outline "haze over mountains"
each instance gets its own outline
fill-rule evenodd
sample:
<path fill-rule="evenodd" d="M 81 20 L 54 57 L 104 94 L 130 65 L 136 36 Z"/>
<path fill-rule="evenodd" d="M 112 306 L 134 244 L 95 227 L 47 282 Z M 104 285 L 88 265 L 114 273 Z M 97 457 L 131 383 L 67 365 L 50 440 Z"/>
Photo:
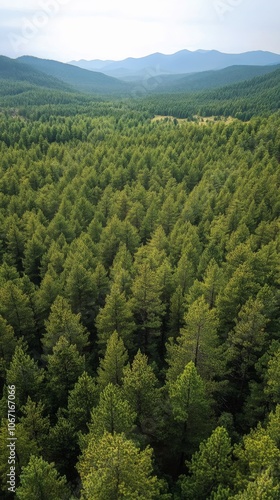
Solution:
<path fill-rule="evenodd" d="M 232 55 L 222 54 L 215 51 L 199 51 L 192 53 L 184 50 L 172 56 L 165 56 L 161 54 L 154 54 L 146 58 L 125 60 L 130 63 L 136 68 L 142 66 L 143 70 L 136 73 L 126 81 L 104 74 L 103 70 L 93 71 L 84 69 L 71 64 L 67 64 L 56 61 L 43 59 L 31 56 L 23 56 L 14 60 L 0 55 L 0 81 L 5 82 L 24 83 L 26 89 L 26 85 L 68 92 L 80 92 L 96 96 L 119 96 L 123 97 L 140 96 L 145 94 L 184 93 L 197 92 L 207 90 L 216 89 L 246 81 L 272 73 L 279 69 L 280 61 L 280 55 L 264 52 L 252 52 L 231 58 Z M 233 62 L 242 59 L 248 64 L 231 65 L 221 69 L 213 69 L 188 73 L 182 73 L 184 66 L 178 63 L 191 54 L 199 58 L 204 57 L 205 65 L 209 67 L 217 57 L 226 64 L 228 55 Z M 173 68 L 177 73 L 162 74 L 159 65 L 155 71 L 143 66 L 147 60 L 156 62 L 160 59 L 168 61 L 168 69 Z M 252 65 L 256 60 L 260 65 Z M 267 64 L 261 66 L 261 62 Z M 5 90 L 8 85 L 4 85 Z"/>
<path fill-rule="evenodd" d="M 100 71 L 107 75 L 129 80 L 135 80 L 148 75 L 153 76 L 163 74 L 180 74 L 222 69 L 234 65 L 261 65 L 280 64 L 280 55 L 269 52 L 261 51 L 255 51 L 238 54 L 228 54 L 213 50 L 198 50 L 193 52 L 188 50 L 182 50 L 170 55 L 158 53 L 151 54 L 147 56 L 139 58 L 134 58 L 130 57 L 120 61 L 108 61 L 97 60 L 87 61 L 83 60 L 77 61 L 71 61 L 70 64 L 92 71 Z"/>

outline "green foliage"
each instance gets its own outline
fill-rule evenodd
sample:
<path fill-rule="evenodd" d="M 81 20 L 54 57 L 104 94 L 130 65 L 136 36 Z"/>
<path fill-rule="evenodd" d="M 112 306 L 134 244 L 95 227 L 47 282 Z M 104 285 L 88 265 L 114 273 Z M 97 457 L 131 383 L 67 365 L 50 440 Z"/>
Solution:
<path fill-rule="evenodd" d="M 74 427 L 76 431 L 87 431 L 87 424 L 89 423 L 92 409 L 96 403 L 97 397 L 97 387 L 94 379 L 84 372 L 78 379 L 73 389 L 69 392 L 68 403 L 68 418 L 71 423 Z"/>
<path fill-rule="evenodd" d="M 109 383 L 120 385 L 122 381 L 124 368 L 127 363 L 128 359 L 128 355 L 123 342 L 122 338 L 119 338 L 118 331 L 113 332 L 108 341 L 105 353 L 104 358 L 100 360 L 98 371 L 98 384 L 101 389 L 105 388 Z"/>
<path fill-rule="evenodd" d="M 244 436 L 243 443 L 235 447 L 234 453 L 238 460 L 236 464 L 235 485 L 237 489 L 243 489 L 249 486 L 250 481 L 254 481 L 258 482 L 259 477 L 263 472 L 268 471 L 272 478 L 279 478 L 279 466 L 280 452 L 275 443 L 267 433 L 260 425 L 256 429 L 252 430 L 249 435 Z"/>
<path fill-rule="evenodd" d="M 161 398 L 158 386 L 158 381 L 153 371 L 152 367 L 148 364 L 148 360 L 147 356 L 138 351 L 131 365 L 124 368 L 123 387 L 123 393 L 132 408 L 136 413 L 137 417 L 136 421 L 143 434 L 153 435 L 156 431 L 160 407 L 159 409 Z"/>
<path fill-rule="evenodd" d="M 150 266 L 147 261 L 140 265 L 132 286 L 132 305 L 137 325 L 138 341 L 139 348 L 143 348 L 145 353 L 150 353 L 155 351 L 154 337 L 158 338 L 162 321 L 162 317 L 164 313 L 165 307 L 160 298 L 162 291 L 162 287 L 157 274 Z"/>
<path fill-rule="evenodd" d="M 156 499 L 159 494 L 159 482 L 156 476 L 152 475 L 153 470 L 152 463 L 152 452 L 151 448 L 147 448 L 142 451 L 139 450 L 133 442 L 125 438 L 124 434 L 113 434 L 105 433 L 102 438 L 98 440 L 92 438 L 82 456 L 78 468 L 81 477 L 83 488 L 82 498 L 96 500 L 112 500 L 119 497 L 131 500 L 135 499 L 146 500 Z"/>
<path fill-rule="evenodd" d="M 17 478 L 32 456 L 55 462 L 56 469 L 68 478 L 73 495 L 79 496 L 79 481 L 76 471 L 80 443 L 83 455 L 94 449 L 94 465 L 83 470 L 84 497 L 114 498 L 114 469 L 110 469 L 109 449 L 127 450 L 126 458 L 124 491 L 118 496 L 156 498 L 180 497 L 179 476 L 190 498 L 227 499 L 236 496 L 277 498 L 279 473 L 279 221 L 280 152 L 279 113 L 265 117 L 266 112 L 279 106 L 279 70 L 263 77 L 213 92 L 184 96 L 149 96 L 135 100 L 100 100 L 81 94 L 65 93 L 46 77 L 45 84 L 38 73 L 30 71 L 30 81 L 21 79 L 27 72 L 15 62 L 16 80 L 0 81 L 0 351 L 1 399 L 0 454 L 1 498 L 6 496 L 7 452 L 7 402 L 9 385 L 16 385 Z M 144 475 L 145 490 L 139 490 L 133 457 L 142 456 L 135 443 L 143 450 L 148 443 L 154 452 L 157 488 L 149 487 L 151 475 Z M 235 443 L 233 466 L 227 461 L 228 439 L 222 425 Z M 189 116 L 188 120 L 153 119 L 153 110 L 166 115 Z M 202 121 L 201 115 L 237 116 L 227 120 L 221 116 Z"/>
<path fill-rule="evenodd" d="M 124 341 L 125 345 L 131 347 L 132 341 L 132 333 L 135 328 L 135 325 L 133 320 L 133 316 L 130 305 L 127 303 L 124 292 L 121 292 L 119 286 L 113 283 L 110 293 L 106 298 L 105 306 L 99 313 L 96 320 L 97 332 L 98 330 L 99 343 L 103 350 L 112 333 L 116 331 Z"/>
<path fill-rule="evenodd" d="M 89 429 L 90 433 L 87 439 L 92 436 L 101 437 L 106 432 L 113 434 L 116 432 L 119 433 L 123 432 L 128 435 L 131 433 L 135 419 L 136 414 L 132 409 L 129 403 L 124 398 L 120 389 L 112 384 L 110 382 L 104 389 L 101 394 L 98 406 L 92 410 L 91 417 L 91 421 L 89 425 Z"/>
<path fill-rule="evenodd" d="M 207 498 L 219 487 L 224 487 L 230 484 L 232 475 L 230 470 L 232 465 L 232 460 L 231 456 L 232 450 L 230 439 L 224 427 L 217 427 L 207 441 L 201 443 L 198 452 L 194 453 L 189 468 L 192 476 L 181 479 L 182 498 L 202 499 Z"/>
<path fill-rule="evenodd" d="M 13 329 L 1 315 L 0 317 L 0 374 L 2 381 L 4 378 L 6 373 L 6 369 L 7 369 L 12 359 L 16 346 L 16 340 Z"/>
<path fill-rule="evenodd" d="M 185 422 L 192 421 L 193 425 L 202 415 L 209 414 L 209 403 L 206 396 L 206 389 L 202 379 L 198 373 L 194 364 L 191 360 L 185 367 L 185 368 L 181 375 L 174 381 L 168 384 L 169 395 L 171 403 L 174 419 L 179 422 Z"/>
<path fill-rule="evenodd" d="M 61 336 L 57 343 L 53 349 L 53 353 L 47 356 L 47 378 L 48 388 L 55 403 L 59 406 L 66 406 L 68 394 L 68 391 L 72 390 L 79 377 L 84 372 L 84 359 L 78 352 L 76 345 L 70 343 L 65 337 Z"/>
<path fill-rule="evenodd" d="M 29 395 L 33 401 L 38 401 L 42 398 L 43 390 L 44 374 L 43 370 L 38 367 L 38 365 L 25 350 L 22 345 L 18 345 L 15 350 L 13 357 L 8 370 L 7 371 L 7 385 L 14 385 L 16 388 L 15 401 L 18 409 L 26 403 Z"/>
<path fill-rule="evenodd" d="M 265 389 L 266 393 L 270 395 L 273 402 L 278 403 L 280 402 L 280 350 L 278 350 L 271 359 L 268 364 L 267 377 L 267 384 Z"/>
<path fill-rule="evenodd" d="M 31 456 L 29 463 L 24 467 L 20 478 L 21 480 L 20 485 L 17 489 L 17 497 L 21 500 L 43 500 L 47 498 L 51 500 L 65 499 L 69 498 L 69 492 L 66 483 L 66 478 L 58 475 L 53 463 L 49 463 L 45 461 L 40 457 Z"/>
<path fill-rule="evenodd" d="M 177 377 L 181 374 L 188 363 L 192 361 L 200 374 L 206 378 L 210 379 L 218 370 L 217 363 L 218 359 L 217 350 L 218 343 L 217 328 L 218 323 L 214 309 L 210 309 L 206 303 L 204 297 L 200 297 L 190 306 L 185 318 L 186 327 L 182 329 L 176 343 L 172 343 L 167 346 L 169 368 L 167 374 L 167 379 L 171 381 L 175 381 Z"/>
<path fill-rule="evenodd" d="M 70 343 L 76 346 L 79 353 L 83 353 L 88 343 L 88 334 L 85 329 L 81 324 L 79 314 L 73 314 L 69 305 L 63 297 L 59 296 L 58 295 L 51 308 L 51 311 L 48 319 L 46 322 L 46 332 L 42 338 L 42 342 L 45 354 L 49 354 L 52 353 L 54 347 L 58 341 L 62 336 Z"/>

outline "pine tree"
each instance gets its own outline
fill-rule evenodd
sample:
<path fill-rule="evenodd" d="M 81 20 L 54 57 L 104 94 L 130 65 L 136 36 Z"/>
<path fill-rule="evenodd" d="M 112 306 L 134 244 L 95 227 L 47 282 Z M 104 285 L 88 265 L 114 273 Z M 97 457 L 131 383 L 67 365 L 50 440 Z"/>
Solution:
<path fill-rule="evenodd" d="M 123 433 L 127 435 L 131 434 L 133 427 L 136 415 L 128 402 L 124 397 L 120 388 L 110 383 L 104 388 L 101 394 L 99 403 L 97 407 L 93 408 L 91 415 L 91 420 L 89 426 L 89 435 L 87 439 L 91 436 L 101 437 L 106 431 L 112 434 L 117 433 Z"/>
<path fill-rule="evenodd" d="M 85 348 L 88 344 L 88 333 L 85 328 L 81 323 L 81 315 L 72 313 L 71 308 L 67 301 L 62 296 L 58 296 L 51 307 L 51 311 L 48 319 L 45 323 L 46 327 L 46 332 L 42 338 L 42 342 L 45 354 L 51 353 L 58 340 L 63 336 L 66 339 L 72 344 L 76 346 L 79 353 L 84 352 Z"/>
<path fill-rule="evenodd" d="M 2 315 L 13 328 L 16 335 L 19 336 L 25 336 L 27 340 L 31 340 L 35 325 L 34 320 L 34 315 L 31 307 L 30 306 L 30 302 L 26 294 L 22 291 L 20 287 L 11 282 L 7 282 L 1 287 L 0 296 L 0 312 Z"/>
<path fill-rule="evenodd" d="M 124 434 L 114 434 L 104 433 L 101 439 L 97 440 L 94 438 L 91 439 L 87 448 L 83 453 L 78 468 L 81 477 L 83 488 L 83 498 L 90 500 L 113 500 L 117 498 L 121 498 L 129 500 L 137 499 L 142 500 L 150 500 L 158 498 L 160 490 L 158 478 L 152 475 L 153 470 L 152 463 L 152 450 L 148 447 L 141 452 L 133 442 L 125 438 Z"/>
<path fill-rule="evenodd" d="M 40 288 L 36 290 L 35 298 L 36 308 L 40 317 L 42 322 L 47 319 L 50 313 L 51 307 L 54 302 L 58 296 L 62 294 L 62 283 L 60 277 L 51 264 L 48 266 L 48 270 L 44 276 L 40 284 Z"/>
<path fill-rule="evenodd" d="M 71 423 L 76 431 L 81 431 L 85 432 L 87 429 L 87 425 L 90 420 L 91 412 L 96 403 L 97 399 L 97 387 L 94 379 L 84 372 L 78 379 L 73 389 L 69 392 L 68 403 L 68 418 Z"/>
<path fill-rule="evenodd" d="M 226 354 L 227 360 L 231 369 L 231 378 L 235 379 L 237 383 L 239 398 L 244 391 L 249 380 L 253 378 L 254 374 L 254 366 L 258 359 L 264 352 L 265 345 L 267 336 L 265 332 L 265 327 L 268 321 L 263 312 L 263 303 L 258 299 L 250 298 L 242 307 L 236 320 L 236 325 L 233 331 L 229 333 L 228 337 Z"/>
<path fill-rule="evenodd" d="M 125 297 L 124 292 L 121 292 L 117 284 L 113 284 L 109 295 L 107 295 L 105 305 L 103 309 L 101 309 L 96 319 L 96 323 L 98 334 L 98 342 L 103 352 L 104 352 L 107 342 L 115 330 L 123 340 L 126 346 L 131 347 L 132 345 L 132 333 L 135 327 L 132 314 L 131 309 Z"/>
<path fill-rule="evenodd" d="M 208 304 L 206 304 L 204 297 L 200 297 L 190 306 L 185 318 L 185 328 L 182 329 L 176 343 L 170 343 L 167 347 L 169 368 L 167 372 L 167 379 L 174 382 L 178 376 L 182 373 L 187 363 L 192 361 L 200 374 L 206 379 L 210 379 L 218 371 L 217 362 L 217 348 L 218 344 L 217 327 L 217 319 L 215 309 L 210 310 Z"/>
<path fill-rule="evenodd" d="M 165 307 L 161 300 L 162 286 L 159 282 L 159 278 L 156 272 L 151 269 L 148 263 L 144 262 L 139 268 L 136 276 L 133 282 L 132 289 L 132 307 L 134 312 L 138 333 L 138 346 L 143 349 L 145 353 L 151 353 L 155 354 L 156 347 L 154 339 L 160 336 L 160 328 L 162 324 L 162 317 L 165 311 Z"/>
<path fill-rule="evenodd" d="M 112 265 L 110 271 L 110 275 L 112 279 L 114 284 L 118 285 L 120 292 L 124 292 L 127 296 L 130 291 L 132 280 L 132 265 L 133 263 L 131 254 L 124 243 L 120 243 L 118 251 L 115 257 Z"/>
<path fill-rule="evenodd" d="M 128 355 L 123 342 L 122 338 L 119 338 L 117 331 L 113 332 L 108 341 L 104 357 L 100 361 L 98 372 L 98 385 L 101 390 L 107 386 L 109 382 L 110 383 L 117 385 L 121 384 L 123 377 L 123 371 L 126 364 L 128 360 Z"/>
<path fill-rule="evenodd" d="M 231 454 L 232 448 L 229 436 L 224 427 L 217 427 L 208 439 L 200 444 L 199 451 L 193 454 L 191 462 L 188 464 L 191 475 L 181 480 L 181 484 L 182 498 L 190 498 L 199 500 L 210 497 L 217 489 L 220 486 L 226 487 L 230 485 L 232 473 L 231 474 L 232 460 Z"/>
<path fill-rule="evenodd" d="M 69 499 L 69 492 L 66 483 L 66 478 L 58 475 L 53 463 L 49 463 L 43 460 L 41 457 L 31 456 L 28 464 L 24 467 L 20 477 L 20 485 L 17 489 L 17 497 L 21 500 L 65 500 Z"/>
<path fill-rule="evenodd" d="M 12 359 L 16 346 L 16 340 L 13 329 L 1 315 L 0 318 L 0 378 L 3 380 L 6 374 L 6 370 L 8 367 Z M 2 380 L 0 385 L 2 386 Z"/>
<path fill-rule="evenodd" d="M 172 444 L 177 446 L 177 455 L 181 465 L 184 461 L 196 448 L 201 440 L 206 437 L 212 426 L 212 414 L 209 395 L 207 395 L 206 386 L 198 372 L 192 360 L 186 366 L 181 375 L 174 381 L 168 382 L 167 386 L 173 419 L 173 426 L 177 430 Z"/>
<path fill-rule="evenodd" d="M 66 406 L 69 391 L 72 390 L 79 377 L 84 372 L 84 358 L 79 353 L 76 346 L 70 343 L 65 337 L 61 336 L 53 349 L 53 353 L 47 356 L 47 380 L 51 398 L 53 398 L 53 406 Z"/>
<path fill-rule="evenodd" d="M 40 400 L 37 404 L 34 400 L 33 402 L 29 396 L 25 405 L 21 408 L 22 416 L 19 420 L 19 424 L 17 426 L 17 430 L 22 427 L 27 434 L 30 441 L 35 441 L 39 451 L 42 452 L 44 451 L 44 446 L 46 445 L 50 424 L 48 416 L 43 416 L 44 410 L 44 406 Z"/>
<path fill-rule="evenodd" d="M 50 428 L 48 439 L 45 451 L 48 460 L 54 462 L 59 473 L 65 475 L 69 480 L 75 476 L 75 465 L 77 460 L 78 450 L 78 437 L 74 427 L 69 419 L 64 417 L 61 412 L 59 412 L 56 424 Z"/>
<path fill-rule="evenodd" d="M 73 311 L 80 314 L 84 325 L 90 325 L 93 317 L 93 312 L 96 307 L 97 287 L 92 270 L 86 269 L 80 261 L 75 262 L 67 275 L 65 286 L 65 293 L 71 305 Z"/>
<path fill-rule="evenodd" d="M 278 479 L 280 471 L 280 451 L 273 440 L 263 428 L 259 424 L 256 429 L 251 430 L 251 432 L 243 437 L 243 442 L 235 446 L 234 453 L 236 460 L 235 487 L 238 491 L 246 489 L 248 486 L 250 481 L 255 481 L 263 472 L 267 471 L 274 477 Z"/>
<path fill-rule="evenodd" d="M 161 400 L 160 391 L 158 388 L 158 381 L 154 373 L 152 368 L 148 363 L 148 357 L 139 351 L 138 351 L 131 365 L 124 368 L 123 391 L 125 397 L 137 415 L 137 424 L 143 434 L 150 435 L 154 435 L 157 430 Z"/>
<path fill-rule="evenodd" d="M 41 398 L 44 379 L 44 372 L 39 368 L 37 364 L 30 356 L 22 345 L 18 345 L 15 350 L 11 363 L 7 372 L 7 385 L 14 385 L 16 388 L 15 401 L 18 408 L 26 404 L 29 395 L 33 401 L 37 401 Z"/>

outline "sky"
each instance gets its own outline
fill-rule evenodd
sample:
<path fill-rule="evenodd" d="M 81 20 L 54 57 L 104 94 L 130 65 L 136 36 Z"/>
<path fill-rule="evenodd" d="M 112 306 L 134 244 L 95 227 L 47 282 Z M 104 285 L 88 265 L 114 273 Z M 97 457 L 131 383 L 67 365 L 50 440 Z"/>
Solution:
<path fill-rule="evenodd" d="M 82 59 L 106 59 L 119 60 L 128 57 L 140 57 L 156 52 L 170 54 L 183 49 L 193 50 L 202 49 L 207 50 L 214 49 L 230 53 L 238 53 L 253 50 L 267 50 L 280 54 L 280 0 L 115 0 L 15 0 L 1 0 L 0 11 L 0 54 L 15 58 L 26 54 L 65 62 Z"/>

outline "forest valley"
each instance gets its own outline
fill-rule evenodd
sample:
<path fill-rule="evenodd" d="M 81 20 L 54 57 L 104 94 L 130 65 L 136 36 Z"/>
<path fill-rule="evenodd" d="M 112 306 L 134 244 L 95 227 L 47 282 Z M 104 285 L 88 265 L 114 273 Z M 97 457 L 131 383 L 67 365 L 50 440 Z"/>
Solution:
<path fill-rule="evenodd" d="M 1 499 L 15 497 L 7 489 L 9 449 L 7 445 L 9 393 L 14 390 L 16 451 L 15 456 L 16 499 L 25 500 L 86 500 L 153 499 L 225 500 L 280 499 L 280 338 L 279 334 L 280 234 L 280 116 L 272 89 L 251 95 L 244 83 L 238 101 L 229 86 L 214 103 L 214 89 L 199 102 L 199 96 L 169 95 L 106 99 L 60 90 L 36 89 L 24 83 L 5 85 L 0 83 L 0 372 L 1 394 L 0 463 Z M 176 119 L 153 120 L 155 114 L 170 115 Z M 193 121 L 194 114 L 215 119 Z"/>

